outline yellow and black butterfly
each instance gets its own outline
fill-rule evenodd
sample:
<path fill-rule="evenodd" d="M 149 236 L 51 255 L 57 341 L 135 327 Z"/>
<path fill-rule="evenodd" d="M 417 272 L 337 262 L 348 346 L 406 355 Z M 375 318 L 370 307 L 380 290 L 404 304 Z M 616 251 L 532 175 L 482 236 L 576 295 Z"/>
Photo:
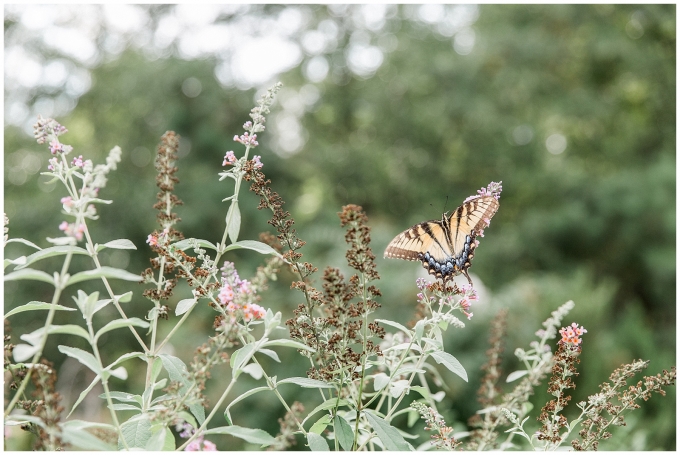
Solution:
<path fill-rule="evenodd" d="M 445 282 L 462 273 L 468 280 L 472 284 L 468 271 L 477 245 L 476 237 L 488 225 L 490 220 L 499 208 L 499 201 L 493 195 L 483 195 L 469 198 L 449 216 L 444 212 L 441 221 L 433 220 L 420 223 L 415 225 L 396 236 L 389 244 L 385 250 L 384 257 L 411 260 L 419 260 L 429 273 Z"/>

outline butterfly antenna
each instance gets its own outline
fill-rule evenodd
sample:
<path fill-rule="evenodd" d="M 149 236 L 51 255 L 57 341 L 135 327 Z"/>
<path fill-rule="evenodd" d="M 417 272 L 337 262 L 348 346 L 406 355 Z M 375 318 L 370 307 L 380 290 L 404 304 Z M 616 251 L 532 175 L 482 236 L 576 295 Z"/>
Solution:
<path fill-rule="evenodd" d="M 447 194 L 443 210 L 442 209 L 442 213 L 446 213 L 446 206 L 448 205 L 448 201 L 449 197 Z"/>

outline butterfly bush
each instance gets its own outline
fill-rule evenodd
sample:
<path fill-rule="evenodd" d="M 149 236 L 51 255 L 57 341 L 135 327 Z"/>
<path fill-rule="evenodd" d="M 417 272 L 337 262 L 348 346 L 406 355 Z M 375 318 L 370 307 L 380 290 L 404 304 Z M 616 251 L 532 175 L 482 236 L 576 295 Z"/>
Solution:
<path fill-rule="evenodd" d="M 265 158 L 254 154 L 280 83 L 259 98 L 241 132 L 232 138 L 237 145 L 223 155 L 219 180 L 235 183 L 227 188 L 224 229 L 220 239 L 185 238 L 176 209 L 184 203 L 174 194 L 180 137 L 171 130 L 162 136 L 155 155 L 157 228 L 146 237 L 151 266 L 139 275 L 101 265 L 97 255 L 102 248 L 132 249 L 136 246 L 125 238 L 94 244 L 87 223 L 98 220 L 97 203 L 109 203 L 98 194 L 121 159 L 121 148 L 113 147 L 104 164 L 97 165 L 82 155 L 67 157 L 74 149 L 60 140 L 68 130 L 53 119 L 37 118 L 35 139 L 48 147 L 50 157 L 46 174 L 67 188 L 58 200 L 67 218 L 57 226 L 64 236 L 48 240 L 54 247 L 42 249 L 28 240 L 9 238 L 8 218 L 4 217 L 4 244 L 19 243 L 39 251 L 4 262 L 16 268 L 5 276 L 5 281 L 35 279 L 51 282 L 55 288 L 51 303 L 33 301 L 6 313 L 5 366 L 10 394 L 5 411 L 5 427 L 31 432 L 36 449 L 217 451 L 225 434 L 257 446 L 282 451 L 303 444 L 312 450 L 489 450 L 493 449 L 592 450 L 612 435 L 612 428 L 624 425 L 624 414 L 640 407 L 639 403 L 675 384 L 675 367 L 630 386 L 626 382 L 647 367 L 648 361 L 637 360 L 614 371 L 597 393 L 576 404 L 581 414 L 568 420 L 569 391 L 576 387 L 579 357 L 589 344 L 582 339 L 587 330 L 575 322 L 565 327 L 562 322 L 576 304 L 567 302 L 552 313 L 527 347 L 513 350 L 521 369 L 505 374 L 502 370 L 508 310 L 503 308 L 492 321 L 487 356 L 477 394 L 481 409 L 467 422 L 447 423 L 440 409 L 450 387 L 461 387 L 469 378 L 465 366 L 446 348 L 446 337 L 455 337 L 467 328 L 462 319 L 471 319 L 478 296 L 472 283 L 459 285 L 452 281 L 417 278 L 413 319 L 407 326 L 390 319 L 380 302 L 386 303 L 378 285 L 380 276 L 373 252 L 368 214 L 359 205 L 347 204 L 338 212 L 339 229 L 345 229 L 346 264 L 319 269 L 302 255 L 305 242 L 298 235 L 293 217 L 263 171 Z M 55 387 L 57 370 L 42 356 L 47 339 L 53 332 L 75 337 L 80 347 L 60 345 L 59 350 L 91 370 L 93 379 L 66 414 Z M 278 435 L 238 425 L 258 394 L 270 394 L 282 407 Z M 270 211 L 269 224 L 276 234 L 241 232 L 240 193 L 244 180 L 259 198 L 258 209 Z M 49 310 L 43 328 L 20 336 L 27 344 L 13 344 L 9 318 L 20 311 Z M 135 350 L 112 360 L 98 348 L 99 336 L 110 330 L 124 330 L 139 343 Z M 290 276 L 299 304 L 289 315 L 271 310 L 279 299 L 268 292 L 268 282 Z M 69 418 L 96 385 L 109 413 L 105 421 L 91 422 Z M 209 334 L 184 361 L 174 351 L 187 351 L 185 332 L 189 320 L 195 325 L 203 323 Z M 234 249 L 262 257 L 261 265 L 248 277 L 230 255 Z M 26 267 L 54 254 L 64 256 L 63 267 L 52 275 Z M 546 388 L 551 398 L 531 421 L 530 398 L 538 387 Z M 294 386 L 315 390 L 309 407 L 282 394 Z M 83 316 L 84 324 L 54 325 L 55 311 L 74 311 Z M 105 293 L 76 290 L 65 296 L 67 286 L 94 279 L 101 280 Z M 73 254 L 88 254 L 94 265 L 84 272 L 70 270 Z M 500 197 L 503 182 L 492 182 L 465 201 L 482 196 Z M 284 377 L 278 365 L 285 352 L 287 363 L 300 367 L 300 376 Z M 136 287 L 121 293 L 120 282 L 140 282 L 146 286 L 138 299 Z M 127 316 L 129 302 L 146 311 L 144 319 Z M 195 309 L 201 307 L 214 315 L 208 322 L 196 317 Z M 111 389 L 111 375 L 127 387 L 125 392 Z M 219 367 L 230 372 L 213 381 L 211 372 Z M 100 309 L 113 304 L 117 320 Z M 217 399 L 207 400 L 207 388 Z M 420 418 L 426 426 L 414 426 Z"/>

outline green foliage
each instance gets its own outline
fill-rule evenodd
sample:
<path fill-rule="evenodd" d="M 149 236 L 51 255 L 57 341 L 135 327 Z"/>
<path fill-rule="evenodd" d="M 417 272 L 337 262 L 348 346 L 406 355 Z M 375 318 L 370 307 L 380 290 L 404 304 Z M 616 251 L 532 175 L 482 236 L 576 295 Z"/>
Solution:
<path fill-rule="evenodd" d="M 322 96 L 299 117 L 307 141 L 298 153 L 274 155 L 275 139 L 266 135 L 260 149 L 267 174 L 298 222 L 299 236 L 310 242 L 304 254 L 321 267 L 342 257 L 342 241 L 334 215 L 344 203 L 360 204 L 370 217 L 376 251 L 398 232 L 416 222 L 438 217 L 488 181 L 504 181 L 500 208 L 471 269 L 489 289 L 488 305 L 510 307 L 508 346 L 523 346 L 555 305 L 573 298 L 577 305 L 573 316 L 590 330 L 574 401 L 585 399 L 614 367 L 638 358 L 651 359 L 650 373 L 657 373 L 675 359 L 675 279 L 676 58 L 675 5 L 482 5 L 474 25 L 475 43 L 471 54 L 456 54 L 451 41 L 423 22 L 406 19 L 408 6 L 387 20 L 382 30 L 368 33 L 373 44 L 396 40 L 396 49 L 383 54 L 384 61 L 373 77 L 354 77 L 346 66 L 346 52 L 354 24 L 323 6 L 312 7 L 307 29 L 315 28 L 324 20 L 335 20 L 345 32 L 336 48 L 325 55 L 330 63 L 329 77 L 316 84 L 305 79 L 304 63 L 281 77 L 294 97 L 313 84 Z M 155 226 L 151 210 L 155 197 L 153 151 L 163 131 L 176 130 L 182 137 L 179 166 L 182 230 L 197 238 L 212 238 L 224 229 L 226 189 L 216 183 L 221 161 L 252 104 L 255 93 L 222 88 L 214 78 L 215 60 L 148 59 L 136 51 L 128 51 L 92 70 L 93 88 L 79 99 L 76 108 L 59 122 L 70 126 L 66 139 L 77 150 L 85 150 L 98 163 L 115 144 L 123 148 L 123 161 L 101 196 L 118 202 L 100 209 L 101 220 L 92 227 L 93 237 L 102 241 L 129 238 L 138 251 L 110 245 L 100 253 L 104 267 L 96 276 L 72 274 L 88 294 L 91 279 L 103 276 L 132 280 L 118 269 L 137 273 L 148 266 L 145 239 Z M 45 248 L 45 237 L 56 237 L 60 209 L 45 178 L 32 173 L 21 186 L 5 180 L 5 207 L 13 233 L 31 232 L 30 239 Z M 441 408 L 448 422 L 465 422 L 476 409 L 477 365 L 483 364 L 481 341 L 492 311 L 481 307 L 460 339 L 445 341 L 471 377 L 463 386 L 452 363 L 441 366 L 446 382 L 457 380 Z M 5 313 L 20 306 L 11 322 L 28 333 L 42 324 L 32 310 L 51 299 L 54 278 L 27 267 L 5 279 L 41 278 L 28 295 L 19 281 L 5 281 Z M 384 294 L 382 312 L 405 324 L 413 317 L 415 264 L 378 261 Z M 629 421 L 629 428 L 659 449 L 675 449 L 674 389 L 664 401 L 653 397 L 639 412 L 646 417 Z M 259 245 L 253 243 L 266 221 L 252 194 L 240 195 L 240 247 L 228 253 L 254 271 Z M 272 394 L 259 394 L 238 404 L 251 410 L 237 424 L 276 434 L 275 418 L 263 423 L 262 415 L 285 412 Z M 182 334 L 188 345 L 176 347 L 178 357 L 190 358 L 193 342 L 209 335 L 212 312 L 197 307 Z M 33 140 L 11 126 L 5 130 L 5 173 L 12 172 L 16 158 L 38 151 Z M 283 273 L 279 283 L 271 283 L 271 294 L 278 297 L 276 310 L 289 316 L 299 298 L 286 289 L 291 277 Z M 8 257 L 24 256 L 48 268 L 61 248 L 35 251 L 28 245 L 10 244 Z M 103 333 L 98 347 L 112 359 L 135 348 L 134 340 Z M 305 375 L 293 348 L 281 352 L 281 378 Z M 44 349 L 47 358 L 89 354 L 72 347 L 60 354 L 61 334 Z M 192 76 L 201 82 L 202 92 L 192 99 L 182 92 L 182 83 Z M 307 401 L 313 394 L 298 387 L 280 391 L 287 400 Z M 549 153 L 546 141 L 557 133 L 567 140 L 562 153 Z M 146 421 L 126 424 L 126 429 L 151 434 Z M 65 326 L 73 316 L 64 310 L 55 314 L 55 324 Z M 309 445 L 322 449 L 327 440 L 309 433 Z M 69 433 L 74 442 L 86 438 L 87 432 L 75 427 Z M 147 310 L 133 306 L 127 316 L 143 319 Z M 252 386 L 246 379 L 234 388 L 237 395 Z M 117 316 L 111 305 L 100 310 L 112 320 Z M 141 389 L 144 378 L 130 378 L 130 386 Z M 41 170 L 45 170 L 49 156 L 40 149 Z M 282 7 L 269 6 L 259 13 L 272 15 Z M 545 403 L 547 394 L 539 390 L 534 402 Z M 600 448 L 619 448 L 614 440 L 603 442 Z M 243 437 L 235 425 L 223 432 Z M 445 415 L 454 401 L 457 415 Z M 384 428 L 386 438 L 394 428 Z"/>

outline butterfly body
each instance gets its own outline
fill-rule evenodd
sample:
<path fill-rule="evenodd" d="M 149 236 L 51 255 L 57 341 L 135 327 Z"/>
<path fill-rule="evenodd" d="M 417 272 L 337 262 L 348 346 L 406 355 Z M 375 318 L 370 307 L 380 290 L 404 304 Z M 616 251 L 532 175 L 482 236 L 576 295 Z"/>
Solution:
<path fill-rule="evenodd" d="M 493 195 L 470 197 L 449 216 L 446 212 L 440 220 L 432 220 L 417 224 L 398 235 L 390 242 L 385 251 L 384 257 L 420 261 L 425 269 L 432 275 L 445 281 L 450 280 L 457 275 L 463 273 L 472 285 L 468 272 L 477 244 L 476 238 L 489 223 L 499 206 L 498 201 Z"/>

